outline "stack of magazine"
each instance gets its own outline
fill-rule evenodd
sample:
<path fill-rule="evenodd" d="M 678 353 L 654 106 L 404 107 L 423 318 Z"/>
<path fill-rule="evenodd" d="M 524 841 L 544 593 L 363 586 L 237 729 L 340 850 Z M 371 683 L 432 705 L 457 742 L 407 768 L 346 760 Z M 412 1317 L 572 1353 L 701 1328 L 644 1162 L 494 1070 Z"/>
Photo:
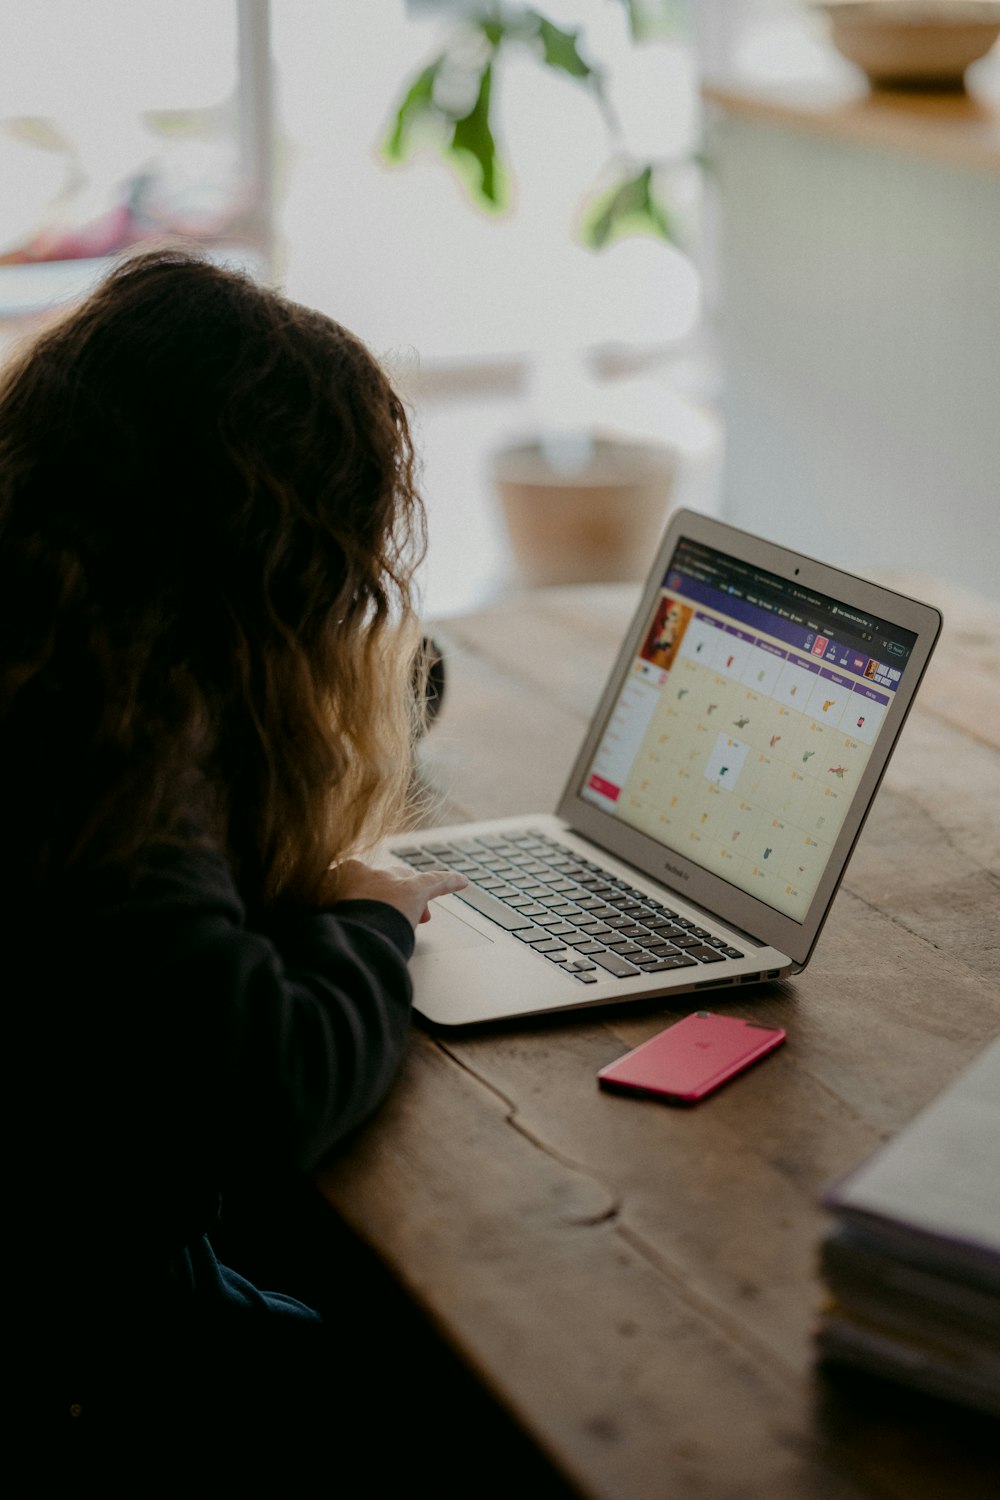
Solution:
<path fill-rule="evenodd" d="M 835 1223 L 821 1246 L 821 1270 L 827 1292 L 816 1335 L 822 1361 L 851 1365 L 1000 1416 L 1000 1036 L 953 1083 L 894 1138 L 822 1195 Z"/>

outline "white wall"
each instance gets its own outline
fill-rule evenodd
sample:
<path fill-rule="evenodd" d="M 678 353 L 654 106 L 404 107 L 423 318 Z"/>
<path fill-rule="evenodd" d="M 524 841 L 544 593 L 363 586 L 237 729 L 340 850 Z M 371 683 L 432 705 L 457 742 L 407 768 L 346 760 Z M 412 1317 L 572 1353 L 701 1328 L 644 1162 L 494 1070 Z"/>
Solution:
<path fill-rule="evenodd" d="M 954 166 L 727 114 L 714 132 L 722 222 L 722 335 L 727 453 L 723 508 L 730 519 L 846 566 L 935 572 L 1000 598 L 1000 173 Z"/>

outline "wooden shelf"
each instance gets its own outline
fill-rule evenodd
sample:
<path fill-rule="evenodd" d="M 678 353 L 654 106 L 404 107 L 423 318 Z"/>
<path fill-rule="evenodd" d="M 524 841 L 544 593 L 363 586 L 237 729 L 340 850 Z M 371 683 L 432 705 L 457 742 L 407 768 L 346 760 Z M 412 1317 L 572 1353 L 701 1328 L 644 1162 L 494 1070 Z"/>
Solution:
<path fill-rule="evenodd" d="M 702 92 L 707 104 L 729 114 L 800 131 L 917 156 L 978 172 L 1000 175 L 1000 100 L 984 93 L 952 94 L 870 90 L 864 85 L 852 86 L 788 82 L 772 87 L 742 81 L 707 85 Z"/>

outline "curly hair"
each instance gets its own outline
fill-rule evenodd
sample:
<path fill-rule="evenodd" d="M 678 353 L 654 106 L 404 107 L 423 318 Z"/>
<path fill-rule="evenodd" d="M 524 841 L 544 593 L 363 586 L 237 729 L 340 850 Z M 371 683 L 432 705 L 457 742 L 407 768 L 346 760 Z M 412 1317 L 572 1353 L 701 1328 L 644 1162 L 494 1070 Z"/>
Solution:
<path fill-rule="evenodd" d="M 7 870 L 35 892 L 73 872 L 131 868 L 156 839 L 209 838 L 227 852 L 247 900 L 309 899 L 333 861 L 370 844 L 402 817 L 410 776 L 419 639 L 411 580 L 424 548 L 425 523 L 405 409 L 381 367 L 359 340 L 332 320 L 197 254 L 170 248 L 142 253 L 119 263 L 86 300 L 34 339 L 0 378 L 0 792 Z"/>

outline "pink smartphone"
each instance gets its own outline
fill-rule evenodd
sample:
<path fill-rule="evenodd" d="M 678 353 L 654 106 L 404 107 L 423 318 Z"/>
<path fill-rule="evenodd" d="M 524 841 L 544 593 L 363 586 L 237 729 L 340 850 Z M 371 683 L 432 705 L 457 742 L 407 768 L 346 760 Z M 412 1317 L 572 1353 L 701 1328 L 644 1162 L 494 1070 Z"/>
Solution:
<path fill-rule="evenodd" d="M 602 1069 L 596 1074 L 601 1087 L 610 1091 L 634 1094 L 677 1104 L 693 1104 L 786 1041 L 785 1030 L 706 1011 L 692 1013 Z"/>

